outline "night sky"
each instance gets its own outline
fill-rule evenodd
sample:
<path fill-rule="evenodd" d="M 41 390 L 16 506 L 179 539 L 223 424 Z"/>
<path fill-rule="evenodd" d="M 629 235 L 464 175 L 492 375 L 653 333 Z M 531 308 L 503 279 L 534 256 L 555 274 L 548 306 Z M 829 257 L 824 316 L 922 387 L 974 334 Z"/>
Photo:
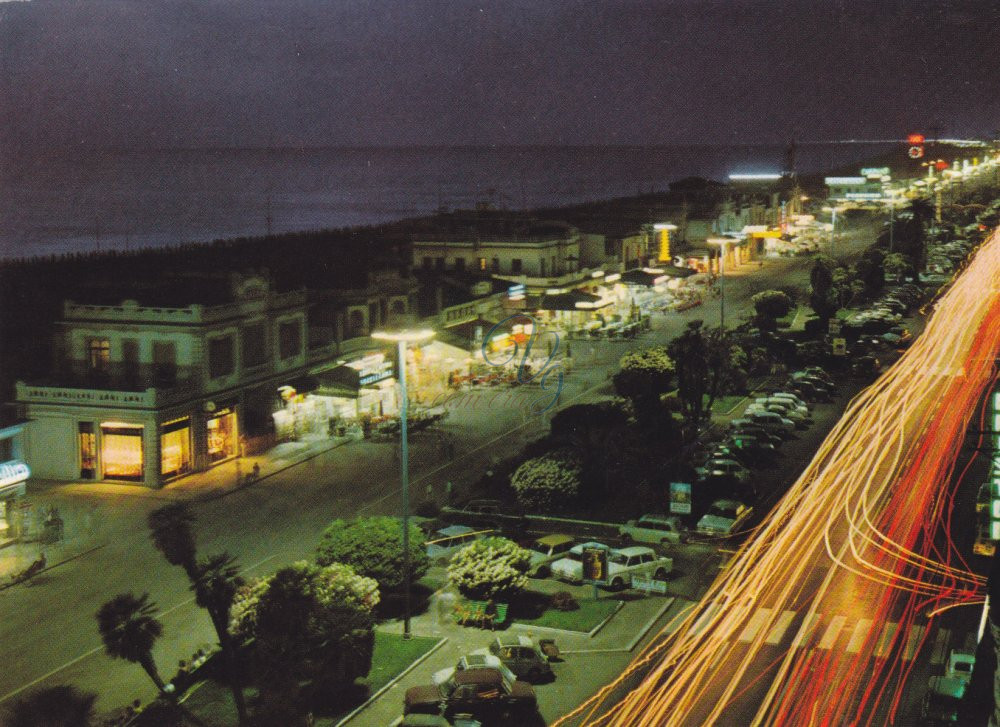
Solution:
<path fill-rule="evenodd" d="M 912 130 L 930 131 L 937 124 L 944 136 L 983 136 L 999 128 L 1000 53 L 997 49 L 998 3 L 979 0 L 720 1 L 716 0 L 492 0 L 485 2 L 406 0 L 194 0 L 36 0 L 0 3 L 0 141 L 5 151 L 32 154 L 70 147 L 479 144 L 623 144 L 777 142 L 856 138 L 899 138 Z"/>

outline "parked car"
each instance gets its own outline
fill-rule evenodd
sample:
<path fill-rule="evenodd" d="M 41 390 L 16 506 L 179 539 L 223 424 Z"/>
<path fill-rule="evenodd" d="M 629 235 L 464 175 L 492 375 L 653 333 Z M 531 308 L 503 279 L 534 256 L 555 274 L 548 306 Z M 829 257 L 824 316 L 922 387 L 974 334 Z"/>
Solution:
<path fill-rule="evenodd" d="M 456 671 L 464 671 L 470 669 L 489 668 L 498 670 L 511 685 L 518 677 L 496 656 L 490 653 L 472 653 L 459 658 L 455 666 L 445 668 L 434 673 L 432 677 L 433 684 L 440 684 L 449 680 Z"/>
<path fill-rule="evenodd" d="M 672 544 L 683 543 L 687 541 L 687 533 L 677 516 L 661 514 L 646 514 L 635 520 L 631 520 L 619 528 L 619 536 L 623 543 L 635 542 L 657 544 Z"/>
<path fill-rule="evenodd" d="M 488 534 L 492 534 L 492 530 L 479 529 L 464 525 L 451 525 L 434 532 L 426 543 L 427 554 L 432 558 L 450 556 L 475 540 Z"/>
<path fill-rule="evenodd" d="M 742 435 L 747 435 L 752 436 L 763 442 L 769 443 L 776 449 L 781 446 L 784 440 L 778 435 L 768 431 L 763 427 L 748 420 L 734 420 L 731 424 L 731 428 L 729 432 L 729 436 Z M 737 421 L 745 422 L 736 426 L 732 426 Z"/>
<path fill-rule="evenodd" d="M 740 502 L 733 500 L 717 500 L 710 507 L 708 511 L 698 522 L 696 526 L 697 532 L 709 535 L 728 535 L 735 531 L 749 516 L 753 509 Z"/>
<path fill-rule="evenodd" d="M 582 582 L 582 554 L 585 549 L 596 548 L 611 550 L 610 546 L 596 541 L 588 541 L 572 547 L 565 557 L 555 561 L 550 566 L 552 577 L 567 582 L 577 584 Z"/>
<path fill-rule="evenodd" d="M 732 477 L 741 482 L 745 482 L 750 478 L 751 474 L 750 470 L 740 463 L 732 459 L 709 459 L 704 466 L 695 468 L 696 473 L 703 479 L 710 477 Z"/>
<path fill-rule="evenodd" d="M 773 460 L 777 455 L 777 450 L 774 444 L 754 434 L 737 432 L 733 432 L 721 445 L 720 449 L 731 454 L 738 459 L 740 454 L 744 455 L 747 460 L 756 462 Z"/>
<path fill-rule="evenodd" d="M 768 395 L 768 398 L 775 399 L 788 400 L 804 408 L 808 411 L 812 408 L 808 405 L 810 404 L 794 393 L 786 391 L 775 391 Z"/>
<path fill-rule="evenodd" d="M 541 650 L 534 640 L 527 636 L 512 634 L 504 634 L 494 638 L 489 645 L 489 653 L 500 660 L 504 666 L 518 677 L 531 682 L 537 682 L 554 678 L 554 674 L 547 656 Z"/>
<path fill-rule="evenodd" d="M 766 404 L 759 404 L 755 403 L 747 407 L 746 414 L 767 413 L 773 413 L 779 416 L 792 421 L 796 428 L 803 429 L 807 427 L 809 422 L 808 418 L 797 410 L 788 405 L 783 405 L 778 403 Z"/>
<path fill-rule="evenodd" d="M 537 702 L 534 690 L 528 682 L 516 681 L 509 685 L 498 670 L 483 668 L 458 671 L 448 680 L 439 685 L 434 684 L 412 687 L 406 691 L 404 698 L 404 715 L 417 712 L 449 717 L 459 713 L 468 713 L 477 718 L 498 719 L 524 718 L 537 710 Z"/>
<path fill-rule="evenodd" d="M 795 428 L 794 422 L 774 412 L 747 411 L 746 415 L 751 421 L 759 424 L 770 431 L 781 436 L 787 436 L 791 434 Z"/>
<path fill-rule="evenodd" d="M 560 534 L 554 534 L 537 538 L 529 544 L 527 548 L 531 554 L 529 568 L 529 574 L 536 575 L 547 566 L 554 561 L 565 556 L 576 542 L 571 536 Z"/>
<path fill-rule="evenodd" d="M 628 586 L 633 576 L 663 580 L 673 571 L 673 559 L 669 557 L 659 556 L 651 548 L 643 546 L 633 546 L 610 551 L 608 561 L 608 586 L 616 591 Z"/>
<path fill-rule="evenodd" d="M 809 417 L 809 408 L 804 404 L 786 397 L 774 396 L 757 397 L 753 403 L 759 405 L 767 406 L 772 405 L 780 405 L 791 411 L 797 412 L 804 417 Z"/>

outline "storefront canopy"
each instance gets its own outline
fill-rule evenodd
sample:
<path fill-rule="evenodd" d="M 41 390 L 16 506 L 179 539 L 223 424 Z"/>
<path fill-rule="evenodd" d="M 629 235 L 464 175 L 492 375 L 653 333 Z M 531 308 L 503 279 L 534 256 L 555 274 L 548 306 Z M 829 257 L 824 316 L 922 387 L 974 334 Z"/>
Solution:
<path fill-rule="evenodd" d="M 668 265 L 654 268 L 636 268 L 622 273 L 622 281 L 628 284 L 649 287 L 664 283 L 666 278 L 683 278 L 695 274 L 695 270 Z"/>
<path fill-rule="evenodd" d="M 609 298 L 602 298 L 598 296 L 580 291 L 570 291 L 566 293 L 544 295 L 538 307 L 540 310 L 559 311 L 596 310 L 613 304 L 613 300 Z"/>

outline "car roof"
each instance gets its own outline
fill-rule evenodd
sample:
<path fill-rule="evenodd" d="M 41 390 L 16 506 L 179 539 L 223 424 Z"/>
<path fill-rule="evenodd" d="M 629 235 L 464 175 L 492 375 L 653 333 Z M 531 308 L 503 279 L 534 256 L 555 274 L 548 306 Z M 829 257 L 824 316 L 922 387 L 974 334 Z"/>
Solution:
<path fill-rule="evenodd" d="M 477 668 L 465 670 L 456 671 L 453 678 L 457 684 L 501 684 L 503 680 L 502 676 L 498 670 L 491 668 Z"/>
<path fill-rule="evenodd" d="M 721 499 L 713 502 L 711 507 L 717 507 L 731 509 L 736 509 L 743 506 L 743 503 L 733 500 L 725 499 Z"/>
<path fill-rule="evenodd" d="M 501 646 L 527 646 L 529 647 L 533 645 L 532 639 L 524 635 L 510 634 L 504 634 L 496 636 L 496 642 Z"/>
<path fill-rule="evenodd" d="M 573 537 L 567 535 L 557 534 L 552 534 L 535 539 L 535 543 L 551 546 L 574 541 Z"/>
<path fill-rule="evenodd" d="M 636 555 L 642 553 L 654 552 L 652 548 L 641 546 L 631 546 L 618 549 L 615 551 L 628 557 L 629 556 Z"/>

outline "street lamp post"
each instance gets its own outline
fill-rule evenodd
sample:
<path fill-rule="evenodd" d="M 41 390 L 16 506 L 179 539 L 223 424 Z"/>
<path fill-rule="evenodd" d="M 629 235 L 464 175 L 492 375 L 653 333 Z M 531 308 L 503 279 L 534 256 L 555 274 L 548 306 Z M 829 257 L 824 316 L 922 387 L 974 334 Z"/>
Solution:
<path fill-rule="evenodd" d="M 400 453 L 403 547 L 404 595 L 404 640 L 411 637 L 410 621 L 411 615 L 411 562 L 409 544 L 409 510 L 408 431 L 408 398 L 406 384 L 406 346 L 409 341 L 417 342 L 431 338 L 435 333 L 430 330 L 394 332 L 372 332 L 372 338 L 396 342 L 398 350 L 398 362 L 401 397 L 400 410 L 400 423 L 401 449 Z"/>
<path fill-rule="evenodd" d="M 720 262 L 719 271 L 720 299 L 720 329 L 725 330 L 725 293 L 724 289 L 725 269 L 725 256 L 729 245 L 736 241 L 729 238 L 710 238 L 705 241 L 710 244 L 719 246 L 720 253 L 719 258 Z"/>
<path fill-rule="evenodd" d="M 843 209 L 842 207 L 824 207 L 822 211 L 830 212 L 832 216 L 831 221 L 830 250 L 830 256 L 834 258 L 836 229 L 836 224 L 837 212 Z"/>

